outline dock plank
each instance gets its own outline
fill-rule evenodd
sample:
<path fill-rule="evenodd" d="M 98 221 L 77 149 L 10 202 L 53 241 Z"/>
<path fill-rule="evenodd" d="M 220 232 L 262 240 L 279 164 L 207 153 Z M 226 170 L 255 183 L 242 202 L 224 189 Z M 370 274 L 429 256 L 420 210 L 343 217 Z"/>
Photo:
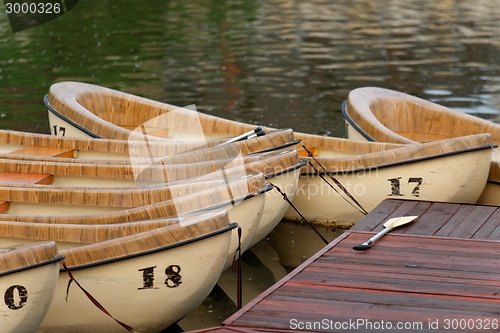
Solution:
<path fill-rule="evenodd" d="M 472 237 L 472 239 L 479 239 L 496 240 L 500 240 L 500 238 L 492 236 L 494 230 L 500 226 L 500 209 L 497 208 L 494 213 L 490 216 L 486 222 L 482 224 L 482 225 L 476 232 Z"/>
<path fill-rule="evenodd" d="M 460 302 L 464 299 L 462 296 L 438 294 L 428 294 L 412 292 L 407 292 L 406 297 L 401 299 L 399 291 L 395 291 L 372 289 L 367 289 L 362 293 L 357 292 L 355 288 L 344 286 L 313 284 L 305 284 L 300 281 L 292 281 L 276 291 L 273 295 L 319 299 L 338 299 L 345 301 L 367 302 L 373 304 L 379 303 L 384 304 L 407 305 L 409 301 L 413 305 L 418 304 L 427 307 L 440 307 L 451 302 Z M 474 309 L 483 311 L 492 307 L 492 303 L 498 304 L 497 299 L 491 298 L 478 298 L 471 298 L 474 302 Z M 455 309 L 470 310 L 471 303 L 461 303 L 456 305 Z"/>
<path fill-rule="evenodd" d="M 356 231 L 371 231 L 375 228 L 385 220 L 396 210 L 405 202 L 400 200 L 391 200 L 389 199 L 384 201 L 373 209 L 362 219 L 367 221 L 364 223 L 357 223 L 349 230 Z M 402 214 L 406 214 L 407 210 L 400 213 Z"/>
<path fill-rule="evenodd" d="M 391 217 L 398 217 L 406 215 L 407 216 L 419 216 L 419 217 L 427 213 L 427 212 L 431 206 L 432 205 L 428 202 L 424 201 L 419 201 L 415 203 L 415 205 L 406 214 L 402 214 L 396 211 L 392 215 L 391 213 Z M 409 228 L 414 224 L 412 223 L 410 224 L 404 225 L 394 230 L 395 233 L 399 233 L 402 234 L 407 233 L 408 228 Z M 382 224 L 379 228 L 381 231 L 383 228 Z M 412 200 L 407 200 L 410 201 L 414 201 Z M 405 204 L 404 202 L 402 206 Z"/>
<path fill-rule="evenodd" d="M 459 205 L 447 203 L 435 203 L 431 205 L 429 202 L 420 202 L 428 204 L 428 209 L 424 212 L 419 214 L 416 212 L 411 214 L 419 216 L 419 222 L 417 225 L 416 223 L 408 224 L 404 232 L 405 234 L 420 235 L 431 236 L 435 234 L 450 218 L 452 218 L 459 208 L 461 206 Z"/>
<path fill-rule="evenodd" d="M 460 238 L 472 238 L 474 235 L 480 228 L 491 216 L 498 208 L 490 206 L 476 206 L 467 217 L 463 219 L 461 223 L 449 234 L 449 237 Z"/>
<path fill-rule="evenodd" d="M 472 205 L 459 205 L 459 208 L 454 216 L 449 219 L 446 224 L 445 224 L 433 235 L 440 237 L 449 237 L 450 235 L 461 222 L 474 210 L 476 206 Z"/>

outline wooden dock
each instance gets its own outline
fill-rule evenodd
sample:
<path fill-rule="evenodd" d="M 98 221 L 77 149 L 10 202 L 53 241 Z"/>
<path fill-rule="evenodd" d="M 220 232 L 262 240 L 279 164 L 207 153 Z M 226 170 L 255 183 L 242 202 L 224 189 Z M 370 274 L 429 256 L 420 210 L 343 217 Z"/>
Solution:
<path fill-rule="evenodd" d="M 495 241 L 500 231 L 500 208 L 491 206 L 400 200 L 385 200 L 350 230 L 343 234 L 262 294 L 223 322 L 223 326 L 202 330 L 211 333 L 322 332 L 500 332 L 500 242 Z M 389 218 L 404 215 L 419 215 L 418 219 L 408 225 L 395 230 L 374 244 L 372 248 L 363 252 L 354 251 L 352 247 L 364 242 L 383 228 L 381 224 Z"/>

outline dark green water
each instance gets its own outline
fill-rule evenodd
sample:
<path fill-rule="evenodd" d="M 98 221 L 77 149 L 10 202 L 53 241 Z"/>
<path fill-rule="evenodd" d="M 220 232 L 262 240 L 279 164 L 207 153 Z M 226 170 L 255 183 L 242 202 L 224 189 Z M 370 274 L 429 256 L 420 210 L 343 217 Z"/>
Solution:
<path fill-rule="evenodd" d="M 82 0 L 72 11 L 49 23 L 15 34 L 11 32 L 5 11 L 0 11 L 0 127 L 48 133 L 46 114 L 41 100 L 52 83 L 65 80 L 75 80 L 94 83 L 182 106 L 195 104 L 198 110 L 237 120 L 280 127 L 291 127 L 298 131 L 339 136 L 344 135 L 340 106 L 350 90 L 362 86 L 380 86 L 406 92 L 496 121 L 500 107 L 499 86 L 500 1 L 387 1 L 381 2 L 362 0 L 348 1 L 238 0 L 186 1 Z"/>
<path fill-rule="evenodd" d="M 292 0 L 185 0 L 181 1 L 155 0 L 82 0 L 72 11 L 51 22 L 22 32 L 12 33 L 3 6 L 0 2 L 0 128 L 49 133 L 47 115 L 42 100 L 52 83 L 71 80 L 93 83 L 181 106 L 195 104 L 199 111 L 240 121 L 333 136 L 345 136 L 340 106 L 352 89 L 364 86 L 378 86 L 401 91 L 497 122 L 500 108 L 500 0 L 422 1 L 317 0 L 302 1 Z M 305 233 L 298 226 L 283 226 L 246 257 L 248 298 L 264 289 L 279 278 L 291 264 L 283 262 L 289 253 L 295 253 L 292 267 L 322 246 L 306 243 L 306 248 L 294 246 Z M 193 316 L 185 327 L 193 329 L 217 324 L 234 310 L 234 304 L 227 300 L 228 294 L 219 290 L 202 306 L 197 321 Z M 285 251 L 276 238 L 287 236 L 280 241 L 290 247 Z M 275 258 L 272 265 L 261 258 Z M 259 254 L 264 248 L 268 249 L 265 256 Z M 201 313 L 208 314 L 211 320 L 205 319 Z"/>

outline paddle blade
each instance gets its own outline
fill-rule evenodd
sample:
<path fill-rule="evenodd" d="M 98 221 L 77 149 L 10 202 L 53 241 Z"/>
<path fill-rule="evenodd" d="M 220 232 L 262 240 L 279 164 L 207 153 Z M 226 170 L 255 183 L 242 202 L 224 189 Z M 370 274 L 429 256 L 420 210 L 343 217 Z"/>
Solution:
<path fill-rule="evenodd" d="M 397 227 L 408 223 L 411 222 L 417 218 L 419 216 L 402 216 L 404 217 L 400 217 L 392 218 L 386 221 L 383 225 L 385 228 L 389 228 L 393 229 Z"/>

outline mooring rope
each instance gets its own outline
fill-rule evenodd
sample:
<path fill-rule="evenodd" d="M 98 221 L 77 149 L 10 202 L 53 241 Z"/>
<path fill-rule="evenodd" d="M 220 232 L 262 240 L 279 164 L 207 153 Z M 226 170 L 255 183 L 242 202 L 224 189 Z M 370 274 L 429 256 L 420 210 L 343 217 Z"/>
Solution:
<path fill-rule="evenodd" d="M 351 203 L 345 198 L 322 176 L 320 171 L 316 167 L 315 168 L 309 160 L 308 163 L 315 171 L 318 176 L 322 179 L 333 189 L 345 200 L 352 206 L 366 216 L 368 213 L 364 208 L 349 192 L 338 180 L 333 177 L 331 173 L 327 171 L 325 167 L 315 158 L 311 151 L 310 152 L 300 140 L 300 143 L 308 155 L 308 157 L 312 158 L 318 165 L 322 169 L 324 173 L 328 175 L 331 180 L 353 201 Z"/>
<path fill-rule="evenodd" d="M 67 267 L 63 259 L 61 262 L 64 268 L 67 272 L 69 276 L 70 280 L 68 282 L 66 296 L 66 302 L 68 299 L 69 293 L 69 289 L 72 281 L 74 281 L 77 285 L 84 293 L 96 307 L 106 314 L 114 320 L 128 331 L 130 332 L 134 332 L 138 333 L 132 327 L 118 320 L 111 315 L 93 296 L 82 287 L 74 277 L 72 273 Z"/>
<path fill-rule="evenodd" d="M 301 214 L 288 198 L 286 194 L 279 187 L 272 183 L 268 183 L 275 188 L 283 197 L 283 198 L 295 211 L 314 231 L 322 240 L 325 244 L 330 244 L 309 221 Z"/>
<path fill-rule="evenodd" d="M 500 169 L 500 160 L 497 155 L 496 150 L 494 145 L 490 145 L 490 147 L 492 150 L 492 156 L 493 154 L 494 158 L 492 158 L 492 161 L 496 162 L 496 163 Z"/>
<path fill-rule="evenodd" d="M 317 176 L 318 176 L 343 199 L 355 209 L 364 215 L 368 214 L 367 213 L 362 206 L 361 207 L 354 198 L 351 199 L 355 202 L 350 201 L 346 198 L 330 183 L 325 179 L 319 170 L 315 168 L 310 161 L 306 161 L 314 170 Z M 331 174 L 329 178 L 332 178 Z M 345 194 L 349 196 L 351 195 L 347 194 Z"/>
<path fill-rule="evenodd" d="M 241 241 L 242 231 L 241 227 L 237 227 L 238 237 L 238 246 L 233 257 L 232 268 L 233 274 L 237 269 L 237 308 L 238 310 L 242 308 L 242 293 L 241 264 Z M 238 259 L 236 256 L 238 253 Z M 237 261 L 237 265 L 235 265 L 236 263 Z"/>

